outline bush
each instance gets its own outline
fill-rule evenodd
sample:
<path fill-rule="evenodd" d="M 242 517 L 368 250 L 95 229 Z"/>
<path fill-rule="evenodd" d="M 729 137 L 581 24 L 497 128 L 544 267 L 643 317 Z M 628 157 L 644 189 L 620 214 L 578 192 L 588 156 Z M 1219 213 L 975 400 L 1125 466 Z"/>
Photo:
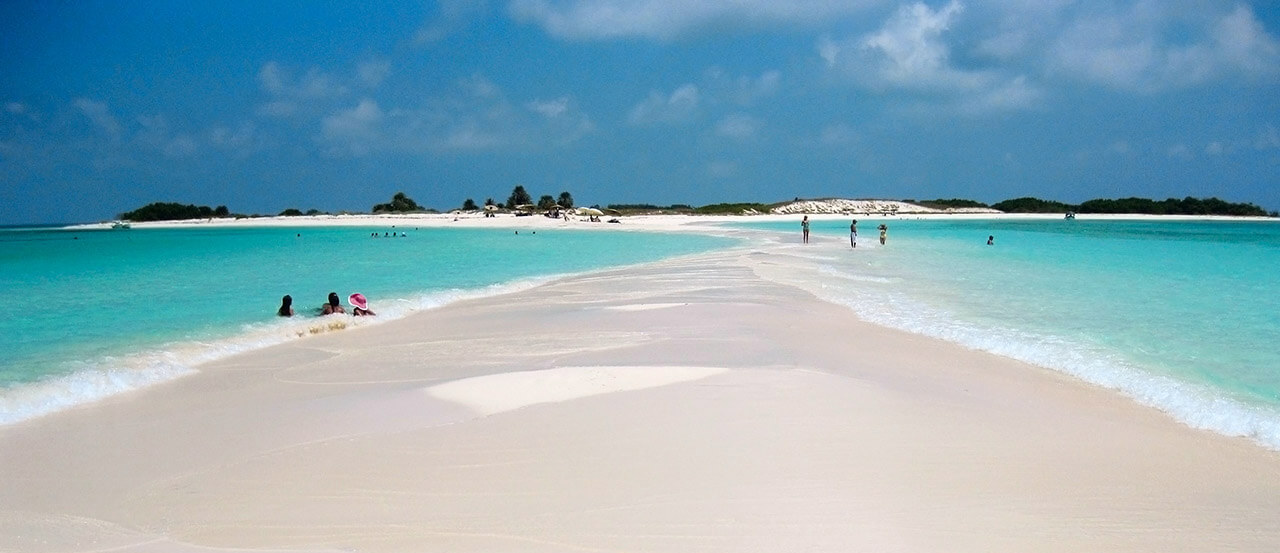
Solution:
<path fill-rule="evenodd" d="M 229 216 L 226 206 L 219 206 L 218 210 L 205 206 L 186 205 L 175 203 L 155 202 L 129 212 L 120 213 L 116 218 L 138 222 L 148 221 L 181 220 Z M 223 213 L 228 215 L 217 215 Z"/>
<path fill-rule="evenodd" d="M 411 212 L 424 210 L 418 204 L 408 197 L 402 192 L 398 192 L 393 197 L 390 203 L 375 205 L 372 210 L 373 213 L 392 212 Z"/>

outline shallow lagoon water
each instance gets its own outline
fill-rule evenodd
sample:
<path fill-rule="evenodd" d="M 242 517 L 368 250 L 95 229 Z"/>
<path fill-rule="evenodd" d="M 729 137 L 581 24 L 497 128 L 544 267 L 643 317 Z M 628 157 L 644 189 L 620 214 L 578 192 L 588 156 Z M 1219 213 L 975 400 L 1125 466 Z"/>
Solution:
<path fill-rule="evenodd" d="M 812 244 L 801 246 L 798 217 L 796 222 L 746 224 L 750 228 L 773 231 L 779 243 L 797 245 L 786 250 L 807 262 L 811 270 L 796 279 L 825 299 L 851 307 L 865 320 L 959 343 L 1067 373 L 1116 390 L 1169 413 L 1192 426 L 1252 438 L 1274 449 L 1280 449 L 1280 221 L 1100 220 L 917 220 L 865 218 L 859 222 L 859 248 L 848 247 L 849 220 L 814 221 Z M 876 225 L 889 225 L 887 245 L 879 246 Z"/>
<path fill-rule="evenodd" d="M 283 227 L 102 230 L 0 229 L 0 290 L 6 290 L 12 316 L 0 318 L 0 350 L 7 352 L 0 366 L 0 423 L 16 421 L 185 374 L 201 362 L 328 329 L 316 313 L 330 291 L 337 292 L 344 302 L 353 291 L 364 294 L 380 317 L 364 320 L 347 318 L 343 324 L 373 324 L 460 299 L 525 289 L 557 276 L 693 253 L 734 244 L 733 240 L 707 236 L 589 230 L 545 230 L 355 227 L 281 228 Z M 284 294 L 292 295 L 297 318 L 284 319 L 274 316 Z"/>

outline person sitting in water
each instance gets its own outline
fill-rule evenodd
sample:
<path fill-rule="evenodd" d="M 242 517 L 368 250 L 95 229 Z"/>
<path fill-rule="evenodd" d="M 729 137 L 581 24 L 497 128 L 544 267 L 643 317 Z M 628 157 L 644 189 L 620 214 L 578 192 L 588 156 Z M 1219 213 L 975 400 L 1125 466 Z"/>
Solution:
<path fill-rule="evenodd" d="M 345 312 L 344 308 L 340 305 L 340 300 L 336 292 L 331 292 L 328 296 L 328 302 L 321 307 L 321 315 L 344 314 Z"/>
<path fill-rule="evenodd" d="M 349 296 L 348 301 L 353 307 L 352 314 L 355 316 L 375 316 L 376 314 L 368 308 L 368 303 L 366 298 L 360 293 L 354 293 Z"/>
<path fill-rule="evenodd" d="M 294 315 L 294 311 L 292 307 L 292 299 L 290 295 L 284 295 L 282 299 L 282 304 L 278 310 L 277 315 L 281 317 L 291 317 Z"/>

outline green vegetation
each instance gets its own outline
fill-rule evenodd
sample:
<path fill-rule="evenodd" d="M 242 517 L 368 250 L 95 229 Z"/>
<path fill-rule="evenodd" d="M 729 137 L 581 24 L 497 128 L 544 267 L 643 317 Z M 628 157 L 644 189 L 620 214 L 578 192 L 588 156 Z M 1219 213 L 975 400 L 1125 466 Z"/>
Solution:
<path fill-rule="evenodd" d="M 918 205 L 935 209 L 962 208 L 988 208 L 989 206 L 984 203 L 966 199 L 952 198 L 954 199 L 945 199 L 925 200 L 917 202 L 913 200 L 901 200 L 908 203 L 914 203 Z"/>
<path fill-rule="evenodd" d="M 1144 198 L 1094 199 L 1075 205 L 1027 197 L 1003 201 L 991 206 L 995 209 L 1010 213 L 1061 213 L 1072 211 L 1079 213 L 1182 215 L 1269 216 L 1267 212 L 1259 206 L 1249 203 L 1233 203 L 1224 201 L 1215 197 L 1204 199 L 1189 197 L 1180 200 L 1174 198 L 1158 201 Z"/>
<path fill-rule="evenodd" d="M 1170 198 L 1160 202 L 1145 198 L 1095 199 L 1084 202 L 1075 210 L 1080 213 L 1130 213 L 1196 215 L 1263 216 L 1267 216 L 1267 212 L 1260 207 L 1250 203 L 1230 203 L 1214 197 L 1203 199 L 1188 197 L 1181 200 Z"/>
<path fill-rule="evenodd" d="M 390 203 L 374 205 L 372 209 L 372 213 L 401 212 L 408 212 L 423 211 L 425 210 L 402 192 L 398 192 L 393 197 Z"/>
<path fill-rule="evenodd" d="M 473 211 L 479 209 L 472 198 L 467 198 L 462 205 L 461 209 L 465 211 Z"/>
<path fill-rule="evenodd" d="M 176 203 L 155 202 L 132 211 L 119 214 L 118 219 L 137 222 L 150 221 L 181 220 L 220 217 L 227 217 L 231 216 L 226 206 L 220 206 L 213 208 L 206 206 L 185 205 Z"/>
<path fill-rule="evenodd" d="M 669 206 L 659 206 L 651 204 L 607 204 L 607 208 L 621 212 L 634 213 L 650 213 L 673 212 L 685 213 L 692 212 L 693 208 L 686 204 L 673 204 Z"/>
<path fill-rule="evenodd" d="M 279 215 L 282 216 L 302 216 L 303 212 L 297 209 L 293 208 L 289 208 L 282 211 Z"/>
<path fill-rule="evenodd" d="M 510 209 L 514 209 L 519 205 L 523 205 L 532 204 L 532 198 L 522 185 L 517 185 L 514 188 L 506 203 L 506 208 Z"/>
<path fill-rule="evenodd" d="M 755 203 L 721 203 L 719 204 L 712 204 L 696 208 L 692 211 L 699 214 L 740 214 L 746 211 L 768 212 L 771 206 L 769 204 Z"/>
<path fill-rule="evenodd" d="M 539 199 L 537 203 L 537 208 L 540 210 L 550 210 L 557 207 L 558 205 L 555 200 L 551 195 L 542 195 Z"/>
<path fill-rule="evenodd" d="M 562 191 L 556 203 L 561 207 L 567 209 L 573 208 L 574 204 L 572 196 L 568 191 Z"/>
<path fill-rule="evenodd" d="M 1028 197 L 1024 197 L 1004 201 L 991 205 L 992 208 L 1008 213 L 1064 213 L 1070 211 L 1076 211 L 1076 206 L 1069 205 L 1061 202 L 1043 200 L 1038 198 Z"/>

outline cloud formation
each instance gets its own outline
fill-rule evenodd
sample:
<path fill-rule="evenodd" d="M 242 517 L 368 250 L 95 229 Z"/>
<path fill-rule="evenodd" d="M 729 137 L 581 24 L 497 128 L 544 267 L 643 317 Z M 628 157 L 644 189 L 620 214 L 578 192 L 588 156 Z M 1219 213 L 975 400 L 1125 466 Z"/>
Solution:
<path fill-rule="evenodd" d="M 960 2 L 954 0 L 936 9 L 920 2 L 902 6 L 877 29 L 863 35 L 838 40 L 827 37 L 819 40 L 816 51 L 830 69 L 856 85 L 875 92 L 905 91 L 915 95 L 915 102 L 931 97 L 947 110 L 964 115 L 979 115 L 987 112 L 1024 109 L 1034 106 L 1043 96 L 1042 90 L 1023 75 L 1006 73 L 996 69 L 970 69 L 957 66 L 954 62 L 948 35 L 966 9 Z"/>
<path fill-rule="evenodd" d="M 690 83 L 679 87 L 669 94 L 656 91 L 651 92 L 646 98 L 631 109 L 628 118 L 629 123 L 640 126 L 649 126 L 659 124 L 681 124 L 691 122 L 697 113 L 701 102 L 701 96 L 697 86 Z"/>
<path fill-rule="evenodd" d="M 885 0 L 793 0 L 782 2 L 775 0 L 737 0 L 729 2 L 711 2 L 680 0 L 512 0 L 508 11 L 517 20 L 536 24 L 553 36 L 577 40 L 588 40 L 636 37 L 665 40 L 706 27 L 719 25 L 753 27 L 769 24 L 788 24 L 811 25 L 865 12 L 869 8 L 885 4 Z"/>
<path fill-rule="evenodd" d="M 552 99 L 534 99 L 519 104 L 513 103 L 497 85 L 481 75 L 472 75 L 457 82 L 448 95 L 427 99 L 423 104 L 385 108 L 373 99 L 365 98 L 355 105 L 342 108 L 323 118 L 319 140 L 328 146 L 328 154 L 340 156 L 366 156 L 374 153 L 401 152 L 409 153 L 488 150 L 504 148 L 528 149 L 569 144 L 592 132 L 595 126 L 588 117 L 574 106 L 573 99 L 567 95 Z"/>
<path fill-rule="evenodd" d="M 1069 25 L 1063 32 L 1051 52 L 1051 61 L 1061 72 L 1111 88 L 1147 93 L 1173 88 L 1194 86 L 1228 77 L 1251 79 L 1274 79 L 1280 67 L 1280 44 L 1258 21 L 1251 8 L 1242 4 L 1224 13 L 1198 12 L 1190 14 L 1178 12 L 1176 6 L 1139 2 L 1128 9 L 1080 19 Z M 1178 41 L 1173 38 L 1175 28 L 1184 36 Z"/>
<path fill-rule="evenodd" d="M 122 133 L 122 127 L 115 117 L 110 111 L 106 103 L 86 98 L 77 98 L 73 103 L 78 110 L 100 131 L 112 141 L 120 141 Z"/>

